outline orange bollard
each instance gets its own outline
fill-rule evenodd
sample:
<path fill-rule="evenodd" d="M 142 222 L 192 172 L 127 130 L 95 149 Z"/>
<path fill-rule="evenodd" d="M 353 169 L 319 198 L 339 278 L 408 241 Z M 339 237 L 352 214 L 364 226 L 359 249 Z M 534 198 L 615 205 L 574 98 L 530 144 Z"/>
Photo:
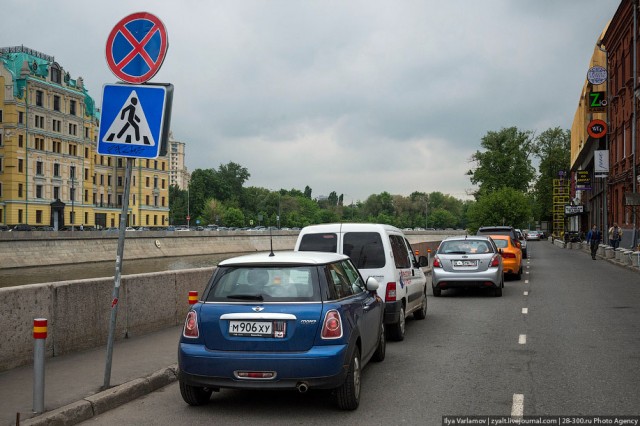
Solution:
<path fill-rule="evenodd" d="M 196 291 L 189 291 L 189 293 L 188 300 L 190 305 L 192 305 L 198 302 L 198 292 Z"/>

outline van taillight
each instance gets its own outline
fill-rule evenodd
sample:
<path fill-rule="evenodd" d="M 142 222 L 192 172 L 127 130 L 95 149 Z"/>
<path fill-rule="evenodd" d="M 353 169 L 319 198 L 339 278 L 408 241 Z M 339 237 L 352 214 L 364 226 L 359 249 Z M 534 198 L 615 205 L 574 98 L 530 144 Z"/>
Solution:
<path fill-rule="evenodd" d="M 336 339 L 342 337 L 342 327 L 340 314 L 337 311 L 333 310 L 327 312 L 323 325 L 321 336 L 324 339 Z"/>
<path fill-rule="evenodd" d="M 194 338 L 199 338 L 199 333 L 197 321 L 197 315 L 195 311 L 190 311 L 187 315 L 184 326 L 183 333 L 183 337 Z"/>
<path fill-rule="evenodd" d="M 396 291 L 396 283 L 394 282 L 388 282 L 387 284 L 385 297 L 385 301 L 388 302 L 396 301 L 397 294 Z"/>

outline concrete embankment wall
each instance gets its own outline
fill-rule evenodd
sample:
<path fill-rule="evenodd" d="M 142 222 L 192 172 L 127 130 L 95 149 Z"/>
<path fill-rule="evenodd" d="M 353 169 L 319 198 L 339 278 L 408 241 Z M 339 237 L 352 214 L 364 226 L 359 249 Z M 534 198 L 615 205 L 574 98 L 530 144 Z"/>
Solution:
<path fill-rule="evenodd" d="M 33 319 L 45 317 L 48 321 L 48 336 L 46 340 L 46 356 L 51 357 L 107 345 L 114 281 L 111 277 L 0 288 L 0 372 L 33 362 Z M 196 290 L 201 295 L 215 267 L 122 276 L 115 339 L 122 339 L 126 336 L 140 335 L 177 325 L 182 324 L 188 310 L 188 291 Z M 4 266 L 8 263 L 25 267 L 36 265 L 74 263 L 115 259 L 117 239 L 77 238 L 59 239 L 35 239 L 25 238 L 0 241 L 0 260 Z M 162 238 L 158 236 L 126 238 L 124 259 L 221 253 L 268 251 L 271 245 L 269 236 L 192 236 Z M 443 235 L 406 235 L 414 249 L 423 254 L 435 249 Z M 274 250 L 292 250 L 298 234 L 274 236 L 273 241 Z"/>

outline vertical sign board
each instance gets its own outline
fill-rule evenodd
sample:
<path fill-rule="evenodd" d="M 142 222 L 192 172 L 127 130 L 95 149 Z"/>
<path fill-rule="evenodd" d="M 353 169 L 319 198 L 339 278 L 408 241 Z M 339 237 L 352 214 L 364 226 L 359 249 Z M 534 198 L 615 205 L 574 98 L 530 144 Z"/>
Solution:
<path fill-rule="evenodd" d="M 161 155 L 165 155 L 170 124 L 170 116 L 173 92 L 173 85 L 169 84 L 155 85 L 148 84 L 144 85 L 106 84 L 103 88 L 103 100 L 97 149 L 99 154 L 125 157 L 154 159 Z"/>

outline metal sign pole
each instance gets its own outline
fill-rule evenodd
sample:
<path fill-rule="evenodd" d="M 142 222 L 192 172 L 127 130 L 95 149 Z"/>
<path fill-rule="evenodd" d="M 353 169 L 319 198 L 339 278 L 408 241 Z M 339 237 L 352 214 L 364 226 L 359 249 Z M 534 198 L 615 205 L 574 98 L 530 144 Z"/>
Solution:
<path fill-rule="evenodd" d="M 124 253 L 124 246 L 126 229 L 131 178 L 134 158 L 127 158 L 125 174 L 123 202 L 120 223 L 115 271 L 113 297 L 111 307 L 111 314 L 107 347 L 107 352 L 103 389 L 110 388 L 110 382 L 112 359 L 113 347 L 116 324 L 121 275 L 122 262 Z"/>

